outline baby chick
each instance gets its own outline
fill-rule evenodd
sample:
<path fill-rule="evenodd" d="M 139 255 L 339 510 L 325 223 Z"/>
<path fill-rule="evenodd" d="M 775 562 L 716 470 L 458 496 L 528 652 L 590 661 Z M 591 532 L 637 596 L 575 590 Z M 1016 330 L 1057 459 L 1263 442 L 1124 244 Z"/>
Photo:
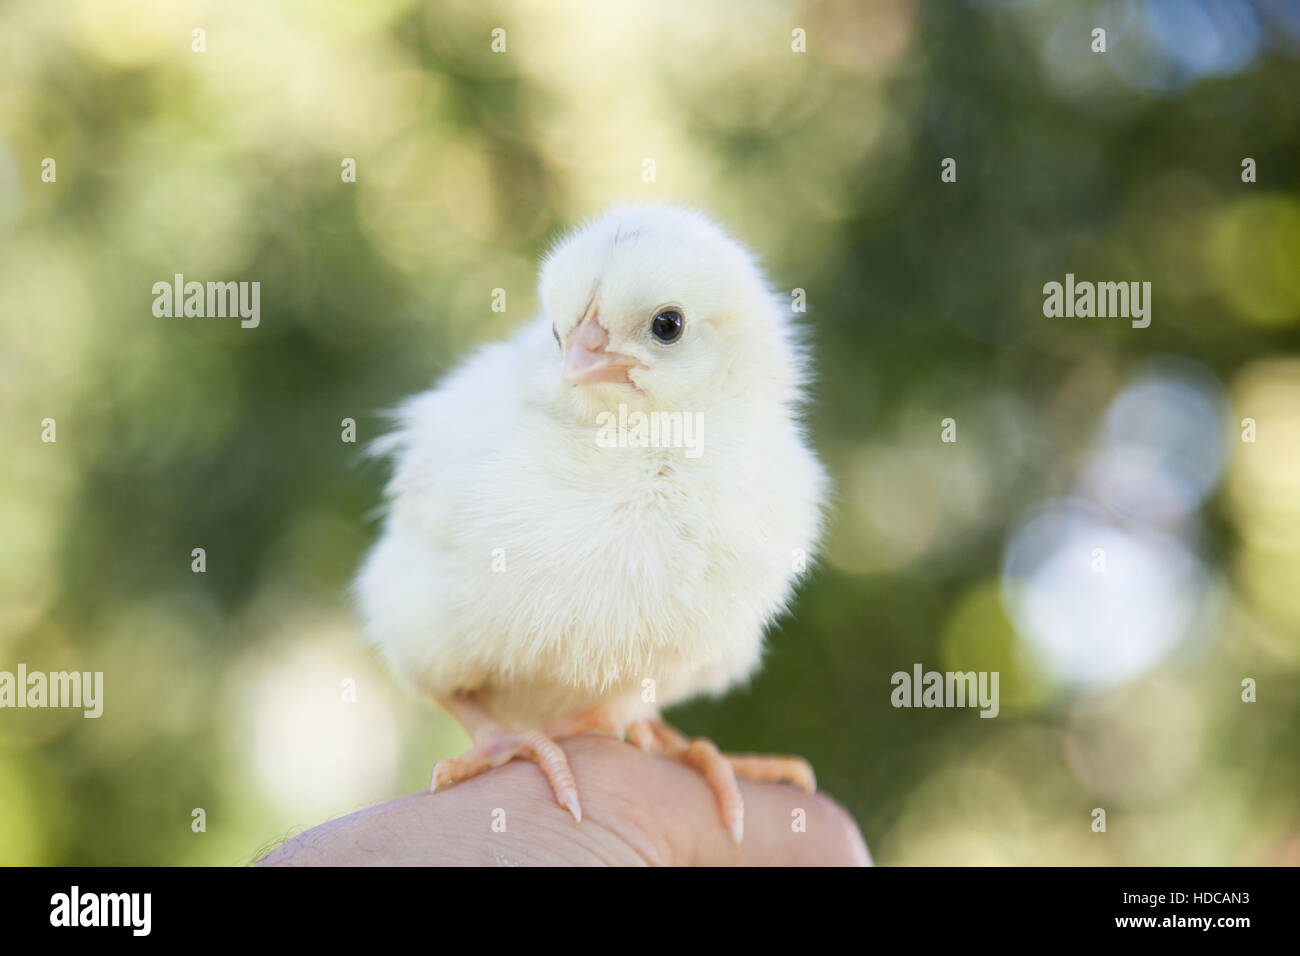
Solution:
<path fill-rule="evenodd" d="M 581 821 L 579 793 L 558 738 L 592 731 L 616 734 L 699 768 L 714 789 L 725 824 L 738 843 L 743 833 L 743 805 L 736 776 L 815 787 L 810 767 L 796 758 L 722 755 L 708 740 L 688 740 L 660 720 L 660 710 L 702 693 L 719 694 L 753 674 L 759 663 L 765 628 L 786 608 L 803 564 L 819 539 L 828 478 L 803 436 L 798 417 L 809 365 L 788 309 L 770 290 L 752 255 L 717 225 L 691 210 L 658 206 L 617 208 L 565 237 L 545 259 L 538 284 L 542 312 L 505 341 L 484 347 L 431 390 L 411 398 L 400 410 L 398 429 L 376 445 L 394 460 L 385 527 L 354 586 L 368 636 L 397 673 L 449 710 L 476 742 L 469 753 L 436 765 L 431 786 L 437 790 L 519 757 L 534 761 L 546 775 L 558 802 Z M 680 422 L 696 424 L 690 444 Z"/>

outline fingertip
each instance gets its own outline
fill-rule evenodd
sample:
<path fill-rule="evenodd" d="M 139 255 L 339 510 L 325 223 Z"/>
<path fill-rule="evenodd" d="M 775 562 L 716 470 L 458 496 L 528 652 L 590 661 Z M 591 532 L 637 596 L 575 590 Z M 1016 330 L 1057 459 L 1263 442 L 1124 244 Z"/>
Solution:
<path fill-rule="evenodd" d="M 830 842 L 843 848 L 845 859 L 841 865 L 852 866 L 872 866 L 873 862 L 860 829 L 851 814 L 839 803 L 825 793 L 818 793 L 814 799 L 826 816 Z"/>

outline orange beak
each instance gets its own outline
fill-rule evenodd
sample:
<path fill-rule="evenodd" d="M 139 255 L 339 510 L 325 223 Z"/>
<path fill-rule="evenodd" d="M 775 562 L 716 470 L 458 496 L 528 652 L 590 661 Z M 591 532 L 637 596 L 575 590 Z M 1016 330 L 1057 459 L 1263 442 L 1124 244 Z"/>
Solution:
<path fill-rule="evenodd" d="M 566 384 L 573 386 L 597 383 L 613 383 L 630 384 L 629 370 L 639 364 L 634 358 L 615 352 L 607 351 L 608 331 L 598 322 L 596 305 L 594 297 L 579 323 L 566 339 L 567 349 L 564 362 L 563 377 Z"/>

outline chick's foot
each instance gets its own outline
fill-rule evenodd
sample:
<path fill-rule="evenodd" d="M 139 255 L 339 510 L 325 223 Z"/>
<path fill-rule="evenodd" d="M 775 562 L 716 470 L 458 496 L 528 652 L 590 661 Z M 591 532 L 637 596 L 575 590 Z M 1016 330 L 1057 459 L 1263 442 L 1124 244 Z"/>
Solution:
<path fill-rule="evenodd" d="M 725 758 L 730 764 L 737 777 L 757 782 L 775 782 L 792 784 L 810 795 L 816 793 L 816 782 L 813 770 L 807 761 L 799 757 L 746 754 L 726 754 Z"/>
<path fill-rule="evenodd" d="M 443 703 L 477 742 L 469 751 L 458 757 L 438 761 L 433 770 L 430 789 L 436 792 L 518 758 L 535 762 L 545 776 L 560 806 L 569 811 L 576 823 L 581 823 L 582 816 L 576 783 L 566 756 L 556 740 L 592 732 L 607 733 L 622 737 L 622 733 L 606 707 L 599 707 L 556 721 L 544 731 L 532 730 L 514 732 L 504 731 L 492 722 L 470 695 L 459 695 Z"/>
<path fill-rule="evenodd" d="M 794 784 L 810 794 L 817 790 L 812 767 L 802 758 L 743 754 L 739 755 L 723 755 L 712 742 L 704 739 L 690 740 L 662 721 L 652 720 L 638 720 L 628 726 L 627 735 L 631 742 L 647 752 L 660 753 L 688 764 L 701 772 L 713 790 L 723 822 L 737 845 L 742 842 L 744 823 L 743 799 L 737 783 L 737 777 L 758 782 L 784 782 Z"/>

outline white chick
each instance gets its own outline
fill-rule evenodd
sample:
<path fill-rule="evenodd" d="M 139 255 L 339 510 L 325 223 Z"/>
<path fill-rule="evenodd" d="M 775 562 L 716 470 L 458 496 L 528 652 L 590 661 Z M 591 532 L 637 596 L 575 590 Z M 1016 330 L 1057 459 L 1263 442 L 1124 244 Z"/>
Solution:
<path fill-rule="evenodd" d="M 707 740 L 689 741 L 660 721 L 659 710 L 702 693 L 719 694 L 753 674 L 760 661 L 765 628 L 788 606 L 802 564 L 818 542 L 828 478 L 801 431 L 799 412 L 809 367 L 788 307 L 772 293 L 750 253 L 703 216 L 677 207 L 617 208 L 564 238 L 545 259 L 538 284 L 542 312 L 505 341 L 484 347 L 432 389 L 403 405 L 398 430 L 377 444 L 395 463 L 384 530 L 355 582 L 366 633 L 397 673 L 450 710 L 477 742 L 467 754 L 435 766 L 434 790 L 522 756 L 539 764 L 559 802 L 581 821 L 579 793 L 557 738 L 595 730 L 627 736 L 639 746 L 683 760 L 702 771 L 715 791 L 724 822 L 738 843 L 743 832 L 743 805 L 735 776 L 815 787 L 809 765 L 795 758 L 720 755 Z"/>

